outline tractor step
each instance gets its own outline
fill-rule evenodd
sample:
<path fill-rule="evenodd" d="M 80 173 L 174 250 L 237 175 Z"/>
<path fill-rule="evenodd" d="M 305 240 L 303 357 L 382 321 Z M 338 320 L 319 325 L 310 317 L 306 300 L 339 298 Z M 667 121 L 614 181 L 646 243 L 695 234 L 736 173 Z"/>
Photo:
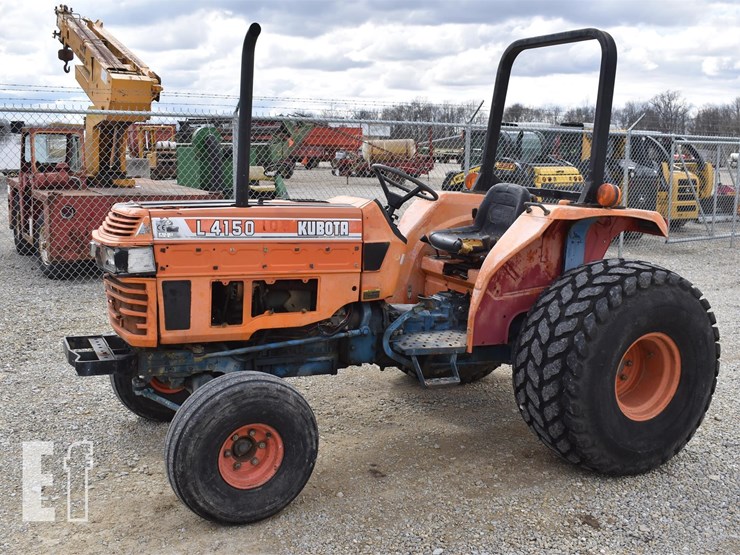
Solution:
<path fill-rule="evenodd" d="M 466 352 L 467 344 L 467 335 L 466 331 L 456 330 L 443 330 L 441 331 L 428 331 L 405 334 L 401 335 L 397 340 L 393 341 L 393 349 L 399 352 L 409 356 L 462 353 Z"/>
<path fill-rule="evenodd" d="M 460 383 L 459 377 L 449 376 L 450 377 L 430 378 L 425 378 L 422 384 L 425 387 L 432 387 L 448 385 L 456 385 Z"/>
<path fill-rule="evenodd" d="M 450 375 L 433 378 L 426 378 L 420 365 L 416 355 L 411 355 L 411 358 L 417 378 L 424 388 L 428 387 L 460 384 L 461 381 L 457 364 L 457 352 L 450 353 Z"/>
<path fill-rule="evenodd" d="M 403 334 L 393 342 L 393 349 L 411 358 L 416 375 L 420 383 L 425 387 L 459 384 L 460 380 L 457 362 L 457 355 L 466 352 L 467 336 L 466 331 L 456 330 L 442 330 L 440 331 L 428 331 Z M 426 355 L 449 355 L 450 375 L 432 378 L 425 378 L 418 357 Z"/>

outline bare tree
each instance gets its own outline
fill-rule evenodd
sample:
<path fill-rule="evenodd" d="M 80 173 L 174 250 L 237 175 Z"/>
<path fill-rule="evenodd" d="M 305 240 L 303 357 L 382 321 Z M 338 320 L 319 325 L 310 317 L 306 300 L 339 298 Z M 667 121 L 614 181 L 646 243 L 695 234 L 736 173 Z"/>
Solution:
<path fill-rule="evenodd" d="M 366 120 L 375 120 L 380 119 L 380 115 L 378 110 L 372 110 L 364 108 L 360 108 L 352 111 L 349 119 Z"/>
<path fill-rule="evenodd" d="M 563 110 L 561 106 L 550 105 L 542 107 L 536 107 L 526 106 L 519 103 L 515 103 L 505 109 L 503 115 L 503 121 L 514 123 L 521 122 L 530 122 L 557 123 Z"/>
<path fill-rule="evenodd" d="M 649 107 L 654 111 L 656 118 L 656 130 L 669 133 L 685 133 L 689 125 L 689 115 L 691 107 L 682 97 L 679 91 L 667 90 L 653 97 L 648 103 Z"/>
<path fill-rule="evenodd" d="M 736 97 L 732 102 L 723 107 L 723 109 L 725 116 L 725 122 L 726 126 L 723 134 L 736 136 L 740 135 L 740 97 Z"/>
<path fill-rule="evenodd" d="M 648 105 L 643 101 L 629 101 L 621 108 L 613 109 L 612 118 L 612 122 L 622 129 L 626 129 L 632 126 L 640 117 L 645 115 L 648 111 Z M 646 122 L 641 121 L 635 128 L 642 129 L 647 129 Z"/>
<path fill-rule="evenodd" d="M 721 106 L 715 105 L 704 105 L 697 113 L 692 122 L 692 133 L 700 135 L 721 135 L 726 134 L 725 110 Z"/>
<path fill-rule="evenodd" d="M 593 123 L 595 118 L 595 106 L 591 105 L 585 105 L 580 107 L 568 109 L 563 116 L 564 121 L 568 122 L 587 123 Z"/>
<path fill-rule="evenodd" d="M 667 90 L 647 100 L 633 100 L 612 109 L 612 123 L 623 129 L 630 127 L 642 116 L 636 129 L 683 134 L 690 132 L 695 134 L 710 135 L 740 136 L 740 96 L 726 104 L 708 104 L 703 106 L 692 116 L 692 107 L 679 91 Z M 359 107 L 346 111 L 350 119 L 375 120 L 379 119 L 403 122 L 392 126 L 391 138 L 413 138 L 421 143 L 460 135 L 470 119 L 475 114 L 473 124 L 485 124 L 488 116 L 485 109 L 476 113 L 479 103 L 475 102 L 435 104 L 423 98 L 417 98 L 410 102 L 388 105 L 381 108 Z M 594 119 L 595 106 L 587 105 L 567 109 L 559 105 L 529 106 L 515 102 L 505 108 L 503 116 L 504 122 L 534 122 L 546 124 L 557 124 L 565 122 L 591 123 Z M 451 127 L 430 125 L 420 126 L 420 122 L 457 124 Z M 331 110 L 323 112 L 321 116 L 329 116 L 333 114 Z"/>

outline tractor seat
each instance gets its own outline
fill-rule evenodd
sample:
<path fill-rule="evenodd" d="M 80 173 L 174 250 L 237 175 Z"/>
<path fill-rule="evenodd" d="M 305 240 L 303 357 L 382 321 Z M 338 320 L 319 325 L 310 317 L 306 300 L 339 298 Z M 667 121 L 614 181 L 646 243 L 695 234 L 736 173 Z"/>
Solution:
<path fill-rule="evenodd" d="M 489 189 L 479 207 L 473 225 L 436 231 L 429 234 L 428 241 L 435 249 L 457 255 L 467 256 L 489 251 L 497 241 L 525 209 L 525 203 L 531 201 L 531 194 L 521 185 L 506 183 L 499 183 Z"/>

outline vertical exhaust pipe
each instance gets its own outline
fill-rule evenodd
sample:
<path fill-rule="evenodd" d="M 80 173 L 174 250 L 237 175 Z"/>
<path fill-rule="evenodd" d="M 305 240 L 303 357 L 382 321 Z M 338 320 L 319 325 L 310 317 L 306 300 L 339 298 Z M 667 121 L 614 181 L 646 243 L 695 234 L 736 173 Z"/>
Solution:
<path fill-rule="evenodd" d="M 236 207 L 247 207 L 249 199 L 249 173 L 250 161 L 251 117 L 253 98 L 254 66 L 254 58 L 256 42 L 261 30 L 260 24 L 252 23 L 247 32 L 244 40 L 242 54 L 238 128 L 237 143 L 238 141 L 237 156 L 235 203 Z"/>

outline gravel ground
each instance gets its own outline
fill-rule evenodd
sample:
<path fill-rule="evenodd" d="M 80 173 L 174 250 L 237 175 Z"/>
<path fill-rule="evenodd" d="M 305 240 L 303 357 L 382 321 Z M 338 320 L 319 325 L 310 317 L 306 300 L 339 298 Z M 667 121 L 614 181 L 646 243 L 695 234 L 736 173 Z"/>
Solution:
<path fill-rule="evenodd" d="M 300 496 L 279 515 L 252 526 L 222 527 L 201 520 L 179 502 L 169 486 L 161 459 L 166 426 L 144 422 L 126 411 L 115 398 L 105 378 L 78 378 L 64 360 L 60 345 L 62 336 L 108 331 L 103 292 L 99 282 L 56 282 L 43 279 L 31 259 L 15 255 L 8 229 L 0 230 L 0 355 L 0 552 L 113 553 L 208 553 L 236 549 L 245 553 L 591 553 L 740 553 L 740 506 L 738 417 L 740 405 L 738 310 L 740 303 L 740 250 L 723 241 L 669 245 L 646 238 L 625 255 L 653 261 L 677 271 L 701 287 L 715 309 L 722 337 L 722 363 L 715 397 L 703 424 L 685 450 L 661 468 L 636 478 L 606 478 L 574 468 L 552 455 L 525 426 L 515 406 L 508 366 L 472 386 L 424 390 L 399 372 L 369 366 L 341 371 L 339 376 L 292 380 L 314 408 L 320 429 L 320 453 L 313 476 Z M 43 459 L 44 472 L 54 473 L 54 485 L 44 488 L 45 506 L 55 508 L 57 522 L 24 522 L 22 518 L 22 441 L 54 441 L 54 454 Z M 66 475 L 61 464 L 69 446 L 79 440 L 93 441 L 95 465 L 90 472 L 89 523 L 66 523 Z"/>

